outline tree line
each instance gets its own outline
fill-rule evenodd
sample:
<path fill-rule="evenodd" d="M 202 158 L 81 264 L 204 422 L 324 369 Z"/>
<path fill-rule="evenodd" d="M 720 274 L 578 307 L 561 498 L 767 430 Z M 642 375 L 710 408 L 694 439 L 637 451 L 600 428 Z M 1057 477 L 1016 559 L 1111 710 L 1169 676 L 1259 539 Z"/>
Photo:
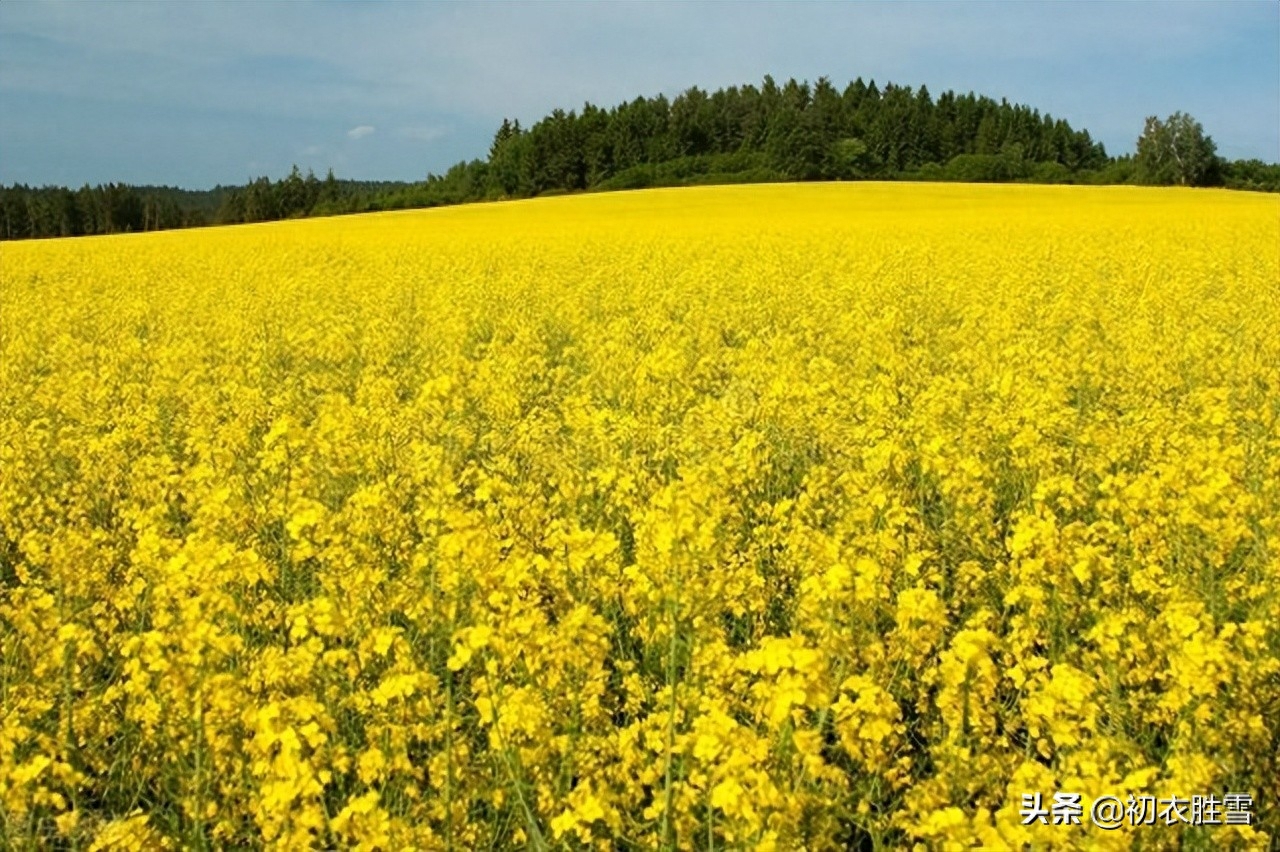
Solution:
<path fill-rule="evenodd" d="M 74 190 L 63 187 L 32 188 L 19 184 L 0 188 L 0 239 L 74 236 L 189 227 L 209 224 L 216 209 L 216 200 L 211 208 L 208 198 L 217 198 L 221 188 L 204 192 L 191 192 L 169 187 L 137 187 L 124 184 L 111 183 Z"/>
<path fill-rule="evenodd" d="M 1134 156 L 1112 157 L 1086 132 L 1027 106 L 949 91 L 934 98 L 928 89 L 856 80 L 840 90 L 825 77 L 812 84 L 791 79 L 780 85 L 767 76 L 761 85 L 730 86 L 710 93 L 694 86 L 675 97 L 640 97 L 607 109 L 586 103 L 581 111 L 555 110 L 528 128 L 505 119 L 495 134 L 487 158 L 463 162 L 422 182 L 358 182 L 302 175 L 296 165 L 285 179 L 258 178 L 245 185 L 193 192 L 172 188 L 109 184 L 75 190 L 59 187 L 0 186 L 0 239 L 140 231 L 440 205 L 571 192 L 717 183 L 864 179 L 987 182 L 1184 184 L 1280 191 L 1280 164 L 1222 160 L 1198 122 L 1183 113 L 1146 121 Z"/>

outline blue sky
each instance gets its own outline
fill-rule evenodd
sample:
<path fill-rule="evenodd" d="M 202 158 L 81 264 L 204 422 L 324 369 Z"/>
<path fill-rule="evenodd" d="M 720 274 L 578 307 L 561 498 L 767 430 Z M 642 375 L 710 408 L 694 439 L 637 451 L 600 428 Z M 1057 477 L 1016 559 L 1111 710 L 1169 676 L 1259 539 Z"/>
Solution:
<path fill-rule="evenodd" d="M 828 77 L 840 87 L 857 76 L 915 86 L 926 83 L 935 95 L 948 88 L 1026 103 L 1087 129 L 1113 153 L 1131 152 L 1145 116 L 1183 110 L 1200 120 L 1225 156 L 1280 161 L 1280 2 L 980 3 L 570 3 L 500 4 L 165 2 L 44 3 L 0 1 L 0 182 L 79 184 L 114 180 L 201 188 L 264 174 L 280 178 L 292 164 L 362 179 L 412 179 L 486 153 L 493 131 L 505 115 L 530 123 L 556 107 L 579 108 L 585 100 L 606 106 L 641 95 L 778 79 Z"/>

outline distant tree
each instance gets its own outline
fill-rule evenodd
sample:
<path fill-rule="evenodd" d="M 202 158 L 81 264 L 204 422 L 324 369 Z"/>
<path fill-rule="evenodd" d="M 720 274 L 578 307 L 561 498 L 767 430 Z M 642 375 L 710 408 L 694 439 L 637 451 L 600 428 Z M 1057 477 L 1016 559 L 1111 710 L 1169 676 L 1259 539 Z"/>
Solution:
<path fill-rule="evenodd" d="M 831 176 L 841 179 L 854 179 L 862 177 L 872 168 L 867 145 L 860 138 L 848 137 L 833 142 L 829 152 L 829 169 Z"/>
<path fill-rule="evenodd" d="M 580 125 L 587 186 L 599 184 L 610 177 L 613 172 L 612 147 L 608 133 L 609 117 L 607 112 L 587 102 L 584 107 L 579 120 Z"/>
<path fill-rule="evenodd" d="M 36 192 L 27 194 L 26 199 L 27 224 L 26 229 L 31 236 L 52 236 L 56 234 L 56 213 L 48 202 L 43 193 Z"/>
<path fill-rule="evenodd" d="M 339 200 L 341 193 L 340 187 L 332 169 L 333 168 L 329 168 L 325 178 L 319 189 L 319 201 L 326 203 L 333 203 Z"/>
<path fill-rule="evenodd" d="M 1231 188 L 1276 192 L 1280 191 L 1280 164 L 1268 164 L 1256 159 L 1240 160 L 1225 164 L 1223 169 L 1225 185 Z"/>
<path fill-rule="evenodd" d="M 275 186 L 276 205 L 277 215 L 283 218 L 305 214 L 309 209 L 306 183 L 296 163 L 286 178 Z"/>
<path fill-rule="evenodd" d="M 999 149 L 1001 144 L 998 120 L 994 111 L 985 114 L 978 125 L 972 153 L 987 155 L 995 154 Z"/>
<path fill-rule="evenodd" d="M 530 194 L 525 171 L 529 143 L 528 136 L 521 129 L 518 121 L 510 122 L 505 121 L 496 135 L 490 150 L 488 182 L 489 186 L 488 194 L 499 197 L 513 197 Z"/>
<path fill-rule="evenodd" d="M 53 191 L 53 198 L 58 236 L 77 236 L 84 233 L 83 224 L 75 193 L 68 189 L 60 188 Z"/>
<path fill-rule="evenodd" d="M 313 170 L 309 169 L 306 177 L 304 181 L 305 189 L 305 206 L 307 211 L 311 211 L 319 201 L 321 189 L 320 182 L 316 177 Z"/>
<path fill-rule="evenodd" d="M 247 222 L 268 221 L 280 218 L 279 211 L 278 196 L 274 185 L 268 177 L 262 176 L 253 181 L 245 188 L 243 207 L 243 221 Z"/>
<path fill-rule="evenodd" d="M 519 135 L 521 131 L 518 120 L 512 121 L 504 117 L 502 124 L 496 132 L 489 151 L 489 158 L 492 162 L 498 156 L 506 142 L 510 139 Z"/>
<path fill-rule="evenodd" d="M 1178 111 L 1162 122 L 1155 116 L 1148 117 L 1137 143 L 1135 166 L 1137 180 L 1144 184 L 1163 185 L 1202 186 L 1218 182 L 1221 178 L 1214 140 L 1205 134 L 1200 123 L 1191 116 Z"/>
<path fill-rule="evenodd" d="M 295 168 L 279 182 L 263 176 L 242 186 L 217 186 L 212 191 L 118 184 L 86 185 L 74 192 L 60 187 L 0 186 L 0 239 L 97 234 L 378 210 L 422 207 L 589 189 L 619 189 L 709 183 L 882 178 L 1106 184 L 1135 182 L 1195 185 L 1223 184 L 1233 188 L 1280 191 L 1280 164 L 1219 161 L 1212 141 L 1193 118 L 1178 112 L 1166 120 L 1148 119 L 1135 156 L 1112 157 L 1088 134 L 1033 108 L 974 94 L 945 91 L 935 96 L 927 89 L 857 79 L 840 91 L 824 76 L 812 84 L 790 78 L 782 85 L 767 75 L 760 85 L 731 86 L 708 92 L 693 86 L 670 100 L 665 96 L 639 97 L 607 109 L 587 103 L 580 112 L 555 110 L 526 129 L 506 118 L 495 134 L 486 159 L 465 162 L 416 183 L 338 180 L 330 169 L 323 182 Z"/>
<path fill-rule="evenodd" d="M 713 127 L 708 108 L 709 104 L 707 94 L 695 85 L 677 96 L 671 104 L 669 119 L 677 156 L 694 156 L 709 152 L 713 136 Z"/>
<path fill-rule="evenodd" d="M 7 239 L 18 239 L 28 236 L 24 226 L 26 217 L 25 202 L 23 198 L 24 189 L 15 184 L 12 188 L 0 186 L 0 238 Z"/>

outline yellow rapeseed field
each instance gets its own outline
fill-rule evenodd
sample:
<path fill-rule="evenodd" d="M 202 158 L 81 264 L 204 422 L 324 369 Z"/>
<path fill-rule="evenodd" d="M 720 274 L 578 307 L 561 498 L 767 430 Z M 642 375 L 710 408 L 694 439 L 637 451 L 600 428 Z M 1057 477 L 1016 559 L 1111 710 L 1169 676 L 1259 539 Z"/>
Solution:
<path fill-rule="evenodd" d="M 735 849 L 1266 847 L 1280 819 L 1280 197 L 1212 191 L 1010 186 L 833 184 L 658 190 L 215 229 L 0 245 L 0 846 L 157 849 L 193 847 Z M 1088 804 L 1099 796 L 1192 796 L 1250 794 L 1253 825 L 1090 825 Z M 1023 794 L 1081 793 L 1083 825 L 1025 824 Z"/>

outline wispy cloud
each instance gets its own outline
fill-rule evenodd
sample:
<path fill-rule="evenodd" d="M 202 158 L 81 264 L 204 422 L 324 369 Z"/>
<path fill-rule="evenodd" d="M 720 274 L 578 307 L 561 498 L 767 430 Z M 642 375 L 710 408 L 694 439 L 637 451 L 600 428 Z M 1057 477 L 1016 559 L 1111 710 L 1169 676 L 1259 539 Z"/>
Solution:
<path fill-rule="evenodd" d="M 503 116 L 529 124 L 556 108 L 580 108 L 584 100 L 606 106 L 644 95 L 779 79 L 828 77 L 839 86 L 856 77 L 987 94 L 1029 104 L 1088 129 L 1114 152 L 1131 150 L 1146 115 L 1188 111 L 1233 155 L 1280 159 L 1280 18 L 1274 3 L 1189 2 L 1058 4 L 968 3 L 742 4 L 595 4 L 43 4 L 0 2 L 0 181 L 80 183 L 113 180 L 207 185 L 244 179 L 243 164 L 252 159 L 283 175 L 305 140 L 333 140 L 335 119 L 366 122 L 347 130 L 347 145 L 325 144 L 314 165 L 337 167 L 340 152 L 359 177 L 409 177 L 483 154 Z"/>

